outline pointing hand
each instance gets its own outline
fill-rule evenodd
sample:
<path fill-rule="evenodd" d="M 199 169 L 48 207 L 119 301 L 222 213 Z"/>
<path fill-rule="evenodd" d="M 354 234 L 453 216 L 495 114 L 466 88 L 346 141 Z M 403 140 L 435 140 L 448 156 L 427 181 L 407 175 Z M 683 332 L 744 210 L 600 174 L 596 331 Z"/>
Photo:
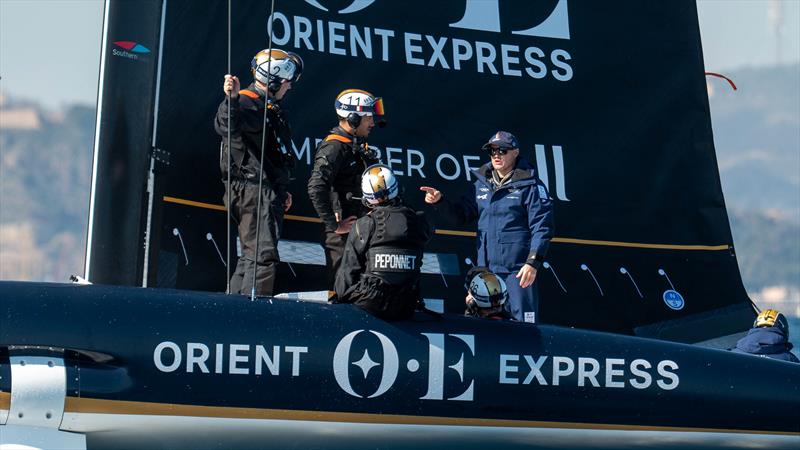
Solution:
<path fill-rule="evenodd" d="M 419 189 L 427 194 L 425 194 L 424 201 L 429 204 L 435 204 L 439 202 L 443 197 L 442 193 L 438 190 L 432 187 L 423 186 Z"/>

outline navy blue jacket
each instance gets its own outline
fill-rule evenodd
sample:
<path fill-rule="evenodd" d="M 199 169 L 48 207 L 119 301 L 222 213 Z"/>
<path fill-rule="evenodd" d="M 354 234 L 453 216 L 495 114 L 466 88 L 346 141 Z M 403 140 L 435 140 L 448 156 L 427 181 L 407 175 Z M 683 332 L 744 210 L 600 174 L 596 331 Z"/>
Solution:
<path fill-rule="evenodd" d="M 736 352 L 745 353 L 787 361 L 794 362 L 800 362 L 797 357 L 789 351 L 794 347 L 788 340 L 786 335 L 777 327 L 762 327 L 751 329 L 746 336 L 740 339 L 733 351 Z"/>
<path fill-rule="evenodd" d="M 550 241 L 554 234 L 553 207 L 546 188 L 537 177 L 533 168 L 525 159 L 519 158 L 511 179 L 497 190 L 491 180 L 491 162 L 472 172 L 476 180 L 467 193 L 457 202 L 444 199 L 434 205 L 435 210 L 449 220 L 463 226 L 477 218 L 478 223 L 477 250 L 478 266 L 488 267 L 490 271 L 500 274 L 512 273 L 520 269 L 527 262 L 538 269 L 547 253 Z"/>

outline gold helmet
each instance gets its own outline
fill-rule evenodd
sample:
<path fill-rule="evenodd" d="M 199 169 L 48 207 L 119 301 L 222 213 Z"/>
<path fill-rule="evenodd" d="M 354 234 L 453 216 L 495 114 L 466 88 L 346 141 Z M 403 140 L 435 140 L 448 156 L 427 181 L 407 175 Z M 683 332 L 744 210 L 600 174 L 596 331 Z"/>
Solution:
<path fill-rule="evenodd" d="M 399 189 L 397 180 L 392 170 L 387 166 L 381 164 L 377 164 L 367 168 L 362 175 L 362 189 L 363 201 L 372 206 L 386 203 L 397 197 Z"/>
<path fill-rule="evenodd" d="M 274 92 L 278 90 L 282 81 L 285 80 L 295 83 L 300 79 L 303 69 L 303 60 L 297 54 L 279 49 L 265 49 L 258 52 L 251 61 L 251 73 L 256 80 L 267 85 L 270 90 Z"/>
<path fill-rule="evenodd" d="M 788 322 L 785 316 L 777 310 L 771 309 L 767 309 L 760 312 L 753 325 L 754 328 L 763 327 L 775 327 L 782 331 L 788 338 L 789 334 L 789 329 Z"/>
<path fill-rule="evenodd" d="M 508 299 L 508 292 L 507 287 L 503 279 L 488 270 L 484 268 L 472 268 L 468 274 L 467 285 L 466 285 L 468 292 L 474 300 L 477 308 L 491 308 L 502 307 Z"/>

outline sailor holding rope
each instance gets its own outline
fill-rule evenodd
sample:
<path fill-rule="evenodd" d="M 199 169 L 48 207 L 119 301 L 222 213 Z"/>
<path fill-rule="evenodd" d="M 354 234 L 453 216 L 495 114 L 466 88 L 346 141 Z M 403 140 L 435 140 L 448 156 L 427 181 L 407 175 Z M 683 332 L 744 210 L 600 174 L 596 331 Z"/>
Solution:
<path fill-rule="evenodd" d="M 248 295 L 254 285 L 256 295 L 272 295 L 279 258 L 277 246 L 281 231 L 284 213 L 292 206 L 292 197 L 288 190 L 290 171 L 294 164 L 294 157 L 291 148 L 291 133 L 285 113 L 280 107 L 280 102 L 302 75 L 303 60 L 296 54 L 278 49 L 266 49 L 257 53 L 250 63 L 254 80 L 246 89 L 241 90 L 238 77 L 229 74 L 224 77 L 223 92 L 232 99 L 229 111 L 227 99 L 220 104 L 215 119 L 215 129 L 222 138 L 220 163 L 224 185 L 229 174 L 230 185 L 226 187 L 224 202 L 238 227 L 242 253 L 230 282 L 230 291 Z M 226 139 L 230 128 L 230 150 Z M 230 174 L 227 168 L 230 156 Z"/>

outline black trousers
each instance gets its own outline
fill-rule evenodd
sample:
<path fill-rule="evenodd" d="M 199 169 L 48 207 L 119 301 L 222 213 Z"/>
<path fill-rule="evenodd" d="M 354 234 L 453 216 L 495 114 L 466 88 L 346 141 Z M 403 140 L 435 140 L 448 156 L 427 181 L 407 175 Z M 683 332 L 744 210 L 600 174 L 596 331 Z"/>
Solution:
<path fill-rule="evenodd" d="M 337 273 L 341 263 L 348 234 L 338 234 L 334 232 L 323 231 L 322 241 L 322 245 L 324 249 L 327 273 L 327 290 L 334 290 L 334 286 Z"/>
<path fill-rule="evenodd" d="M 261 209 L 258 208 L 258 183 L 235 180 L 231 182 L 231 202 L 227 198 L 227 190 L 224 198 L 225 204 L 238 227 L 239 236 L 241 243 L 242 255 L 231 278 L 231 292 L 250 295 L 253 285 L 254 275 L 256 295 L 273 295 L 277 268 L 280 261 L 277 246 L 283 224 L 284 208 L 283 203 L 269 183 L 265 179 L 262 186 Z M 256 255 L 256 243 L 258 239 L 258 254 Z M 259 230 L 256 236 L 257 219 Z"/>

